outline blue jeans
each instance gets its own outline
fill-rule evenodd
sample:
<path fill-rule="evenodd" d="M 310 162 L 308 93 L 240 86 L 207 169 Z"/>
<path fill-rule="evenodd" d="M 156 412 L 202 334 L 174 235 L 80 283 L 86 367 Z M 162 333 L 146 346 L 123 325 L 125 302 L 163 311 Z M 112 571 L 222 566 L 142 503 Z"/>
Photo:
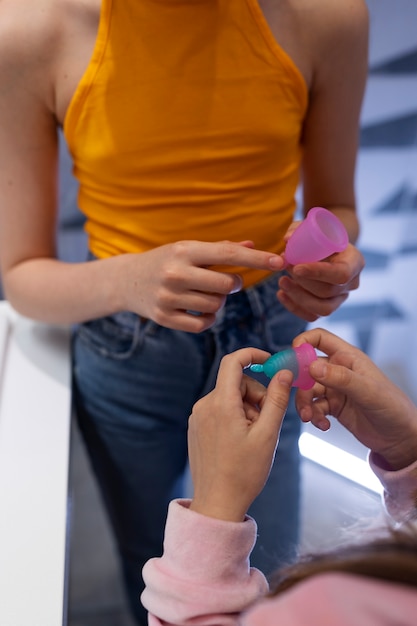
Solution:
<path fill-rule="evenodd" d="M 168 503 L 171 499 L 182 496 L 187 465 L 187 422 L 194 403 L 214 386 L 219 363 L 223 355 L 243 347 L 253 346 L 275 352 L 288 347 L 296 335 L 304 329 L 305 322 L 285 310 L 276 298 L 278 275 L 229 297 L 214 326 L 200 335 L 171 330 L 129 312 L 124 312 L 83 324 L 75 330 L 73 348 L 74 370 L 74 394 L 77 416 L 118 545 L 128 597 L 138 624 L 147 624 L 146 615 L 139 598 L 143 585 L 140 571 L 147 559 L 162 554 L 162 543 Z M 298 441 L 300 424 L 292 402 L 284 421 L 276 459 L 267 484 L 249 512 L 258 522 L 259 536 L 251 561 L 267 574 L 294 557 L 298 539 L 299 513 L 299 464 Z M 268 379 L 255 375 L 267 385 Z"/>

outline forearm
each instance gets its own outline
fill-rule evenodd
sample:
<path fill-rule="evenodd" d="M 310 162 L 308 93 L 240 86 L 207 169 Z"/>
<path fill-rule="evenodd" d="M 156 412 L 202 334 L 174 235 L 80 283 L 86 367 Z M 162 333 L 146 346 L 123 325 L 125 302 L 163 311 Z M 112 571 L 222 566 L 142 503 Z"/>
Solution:
<path fill-rule="evenodd" d="M 23 315 L 46 323 L 63 324 L 73 324 L 115 313 L 123 308 L 123 285 L 124 269 L 128 261 L 128 254 L 108 259 L 81 263 L 67 263 L 49 258 L 39 258 L 22 262 L 13 267 L 3 276 L 5 296 L 14 308 Z"/>

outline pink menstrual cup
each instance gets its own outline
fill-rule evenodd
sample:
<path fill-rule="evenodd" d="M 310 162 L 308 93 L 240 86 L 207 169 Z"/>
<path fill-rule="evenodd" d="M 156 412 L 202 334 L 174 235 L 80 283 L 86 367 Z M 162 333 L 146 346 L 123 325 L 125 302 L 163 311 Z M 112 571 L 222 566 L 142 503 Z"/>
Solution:
<path fill-rule="evenodd" d="M 294 376 L 292 386 L 307 390 L 313 387 L 315 380 L 309 375 L 309 367 L 311 362 L 317 359 L 317 355 L 315 350 L 311 344 L 305 343 L 296 348 L 290 348 L 274 354 L 270 357 L 262 364 L 254 364 L 250 366 L 250 370 L 257 372 L 264 372 L 270 379 L 279 371 L 285 369 L 290 370 Z"/>
<path fill-rule="evenodd" d="M 286 263 L 292 265 L 319 261 L 329 256 L 334 253 L 343 251 L 348 246 L 348 234 L 343 224 L 332 212 L 320 207 L 314 207 L 308 213 L 305 219 L 292 234 L 287 243 L 284 255 Z"/>

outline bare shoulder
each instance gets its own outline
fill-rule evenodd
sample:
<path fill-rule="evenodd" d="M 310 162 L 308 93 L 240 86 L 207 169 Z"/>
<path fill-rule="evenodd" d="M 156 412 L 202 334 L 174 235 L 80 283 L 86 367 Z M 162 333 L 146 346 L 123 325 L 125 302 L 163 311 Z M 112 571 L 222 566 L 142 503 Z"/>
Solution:
<path fill-rule="evenodd" d="M 341 75 L 355 73 L 358 84 L 362 83 L 368 67 L 368 54 L 369 20 L 367 4 L 365 0 L 345 0 L 341 1 L 327 0 L 287 0 L 295 13 L 299 30 L 305 43 L 305 49 L 310 60 L 311 78 L 310 86 L 317 89 L 323 82 L 330 86 L 332 81 L 339 81 Z"/>
<path fill-rule="evenodd" d="M 58 4 L 52 0 L 41 0 L 34 2 L 27 0 L 0 0 L 0 56 L 2 67 L 19 67 L 23 68 L 26 63 L 31 62 L 32 67 L 41 61 L 46 61 L 44 54 L 49 51 L 53 52 L 53 47 L 59 35 L 55 28 L 58 23 L 56 8 Z"/>
<path fill-rule="evenodd" d="M 291 57 L 302 73 L 308 86 L 312 87 L 318 69 L 322 64 L 331 62 L 332 55 L 346 56 L 353 50 L 362 58 L 366 56 L 368 32 L 368 12 L 365 0 L 258 0 L 261 8 L 275 38 Z"/>
<path fill-rule="evenodd" d="M 328 45 L 338 48 L 342 46 L 360 44 L 367 41 L 369 26 L 368 8 L 365 0 L 345 0 L 341 1 L 327 0 L 288 0 L 296 14 L 301 28 L 309 38 L 312 44 L 322 51 L 328 52 Z"/>
<path fill-rule="evenodd" d="M 314 28 L 327 30 L 330 27 L 338 29 L 343 28 L 351 29 L 353 27 L 367 27 L 368 19 L 368 10 L 366 0 L 345 0 L 341 2 L 336 2 L 333 0 L 285 0 L 290 10 L 296 13 L 300 22 L 304 22 Z"/>
<path fill-rule="evenodd" d="M 3 97 L 16 92 L 21 88 L 45 105 L 55 115 L 57 106 L 57 94 L 60 90 L 60 75 L 74 73 L 78 78 L 79 55 L 85 54 L 86 62 L 94 44 L 100 9 L 100 0 L 22 0 L 0 0 L 0 83 L 3 87 Z"/>

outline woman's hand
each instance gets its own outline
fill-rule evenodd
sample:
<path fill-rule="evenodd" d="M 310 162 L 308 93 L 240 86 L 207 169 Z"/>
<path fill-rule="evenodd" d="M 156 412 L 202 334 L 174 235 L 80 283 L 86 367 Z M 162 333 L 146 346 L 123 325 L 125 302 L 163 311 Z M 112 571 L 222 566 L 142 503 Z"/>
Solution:
<path fill-rule="evenodd" d="M 288 310 L 309 322 L 316 321 L 319 317 L 331 315 L 347 298 L 350 291 L 358 288 L 360 274 L 364 266 L 364 258 L 358 249 L 349 243 L 347 247 L 343 252 L 334 254 L 326 260 L 312 263 L 304 263 L 286 267 L 289 276 L 283 276 L 279 282 L 279 290 L 277 296 L 279 300 Z"/>
<path fill-rule="evenodd" d="M 327 355 L 327 358 L 320 358 L 310 365 L 310 373 L 317 382 L 310 391 L 297 390 L 296 406 L 303 422 L 311 422 L 323 431 L 330 427 L 329 415 L 333 416 L 363 444 L 384 458 L 393 470 L 400 469 L 409 465 L 417 459 L 417 408 L 406 395 L 392 382 L 383 373 L 364 353 L 326 330 L 314 329 L 299 335 L 294 342 L 295 347 L 307 342 Z"/>
<path fill-rule="evenodd" d="M 154 321 L 163 326 L 174 329 L 197 333 L 209 328 L 215 321 L 217 312 L 224 306 L 227 295 L 239 291 L 242 286 L 241 277 L 233 271 L 240 267 L 248 267 L 273 271 L 282 269 L 283 261 L 280 255 L 254 249 L 251 241 L 239 242 L 222 241 L 218 242 L 183 241 L 172 244 L 168 244 L 138 255 L 125 255 L 122 289 L 124 294 L 121 308 L 135 312 Z M 217 271 L 214 266 L 231 266 L 231 273 Z"/>
<path fill-rule="evenodd" d="M 293 375 L 288 371 L 281 371 L 271 380 L 267 390 L 261 383 L 243 374 L 243 369 L 253 362 L 264 362 L 270 355 L 266 352 L 252 348 L 245 348 L 222 358 L 215 389 L 196 403 L 189 421 L 188 440 L 191 472 L 194 486 L 194 497 L 190 508 L 208 516 L 231 521 L 242 521 L 250 505 L 262 489 L 267 479 L 274 457 L 282 422 L 287 408 Z"/>

